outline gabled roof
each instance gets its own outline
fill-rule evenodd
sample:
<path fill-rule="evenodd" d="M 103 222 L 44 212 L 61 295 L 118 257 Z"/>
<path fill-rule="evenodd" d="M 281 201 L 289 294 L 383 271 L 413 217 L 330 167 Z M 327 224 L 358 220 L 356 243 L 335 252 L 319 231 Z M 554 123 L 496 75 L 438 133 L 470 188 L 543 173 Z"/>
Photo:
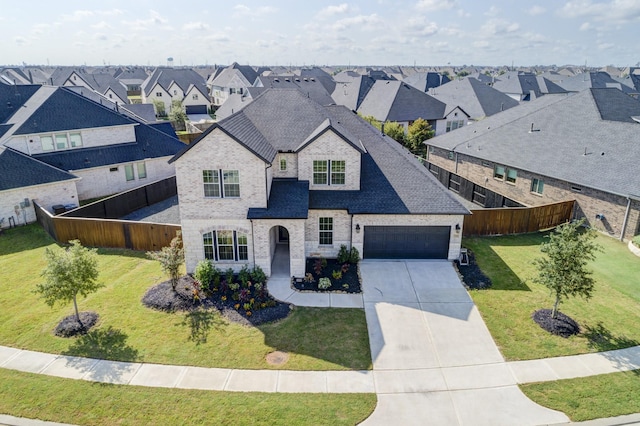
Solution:
<path fill-rule="evenodd" d="M 294 88 L 299 90 L 306 95 L 322 105 L 329 105 L 334 103 L 334 101 L 325 87 L 319 79 L 315 77 L 267 75 L 269 76 L 259 76 L 254 83 L 254 87 L 273 88 Z"/>
<path fill-rule="evenodd" d="M 239 79 L 244 83 L 245 87 L 253 85 L 256 79 L 260 75 L 251 66 L 240 65 L 235 62 L 221 71 L 210 83 L 212 86 L 227 87 L 231 87 L 230 84 L 235 77 Z"/>
<path fill-rule="evenodd" d="M 418 72 L 406 77 L 403 81 L 419 90 L 424 92 L 428 92 L 432 88 L 438 87 L 447 83 L 451 81 L 447 76 L 437 73 L 433 72 Z"/>
<path fill-rule="evenodd" d="M 447 111 L 453 107 L 460 106 L 473 119 L 480 119 L 519 105 L 519 102 L 505 94 L 481 82 L 474 78 L 464 78 L 466 79 L 456 80 L 429 91 L 429 95 L 447 104 Z"/>
<path fill-rule="evenodd" d="M 405 121 L 413 121 L 419 118 L 427 120 L 433 120 L 442 119 L 444 116 L 446 104 L 407 84 L 399 81 L 393 81 L 377 80 L 357 110 L 360 113 L 365 116 L 372 116 L 381 122 L 390 121 L 402 122 Z"/>
<path fill-rule="evenodd" d="M 0 170 L 2 170 L 2 177 L 0 180 L 0 191 L 44 184 L 74 179 L 78 177 L 64 171 L 51 166 L 20 152 L 7 147 L 0 146 Z"/>
<path fill-rule="evenodd" d="M 614 79 L 610 75 L 605 72 L 586 72 L 564 80 L 558 84 L 568 91 L 576 92 L 592 88 L 616 88 L 628 93 L 635 93 L 636 91 Z"/>
<path fill-rule="evenodd" d="M 548 95 L 487 118 L 480 122 L 431 139 L 428 143 L 434 146 L 541 175 L 616 194 L 640 196 L 640 176 L 637 172 L 637 160 L 640 156 L 640 144 L 638 140 L 640 125 L 630 117 L 640 115 L 640 102 L 616 89 L 588 89 L 573 95 Z"/>
<path fill-rule="evenodd" d="M 195 84 L 202 93 L 208 93 L 206 87 L 204 78 L 192 69 L 188 69 L 163 67 L 157 67 L 142 85 L 142 89 L 147 97 L 149 96 L 156 85 L 160 85 L 164 90 L 168 91 L 170 87 L 173 83 L 177 84 L 185 94 L 190 85 Z"/>
<path fill-rule="evenodd" d="M 332 94 L 332 97 L 336 104 L 343 105 L 352 110 L 355 111 L 359 108 L 369 91 L 373 86 L 376 80 L 370 77 L 366 76 L 357 75 L 357 77 L 342 78 L 342 81 L 337 82 L 334 90 Z"/>
<path fill-rule="evenodd" d="M 55 167 L 65 170 L 76 170 L 137 161 L 174 155 L 183 148 L 184 144 L 177 139 L 159 130 L 144 124 L 140 124 L 135 127 L 135 140 L 125 143 L 95 147 L 68 150 L 34 155 L 33 157 Z"/>
<path fill-rule="evenodd" d="M 76 93 L 70 89 L 60 87 L 55 90 L 18 129 L 14 134 L 18 135 L 67 130 L 71 130 L 122 125 L 133 124 L 133 121 L 111 110 Z"/>
<path fill-rule="evenodd" d="M 0 123 L 4 123 L 11 118 L 16 111 L 35 93 L 42 86 L 38 85 L 10 85 L 0 84 Z"/>
<path fill-rule="evenodd" d="M 344 106 L 322 106 L 305 96 L 296 89 L 268 89 L 241 111 L 215 125 L 170 161 L 175 161 L 215 129 L 223 131 L 267 162 L 272 162 L 277 152 L 294 152 L 310 140 L 331 129 L 361 152 L 360 191 L 309 191 L 309 209 L 345 209 L 352 213 L 389 214 L 469 214 L 468 210 L 450 195 L 422 164 L 400 144 L 381 133 Z M 267 211 L 251 209 L 250 215 L 266 215 Z M 302 208 L 297 203 L 293 209 Z M 283 192 L 276 192 L 275 197 Z"/>

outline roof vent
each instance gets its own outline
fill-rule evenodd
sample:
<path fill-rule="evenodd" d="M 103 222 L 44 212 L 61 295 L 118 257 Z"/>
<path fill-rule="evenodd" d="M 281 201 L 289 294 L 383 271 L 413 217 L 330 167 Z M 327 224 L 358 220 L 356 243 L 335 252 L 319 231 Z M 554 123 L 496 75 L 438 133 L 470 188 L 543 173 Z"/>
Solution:
<path fill-rule="evenodd" d="M 275 77 L 274 82 L 279 82 L 279 80 L 280 79 L 276 78 Z"/>
<path fill-rule="evenodd" d="M 529 133 L 538 132 L 541 130 L 539 129 L 534 129 L 534 123 L 531 123 L 531 127 Z"/>
<path fill-rule="evenodd" d="M 296 82 L 300 82 L 300 79 L 296 77 L 295 80 Z"/>
<path fill-rule="evenodd" d="M 315 82 L 315 78 L 313 76 L 312 78 L 311 76 L 310 81 Z"/>
<path fill-rule="evenodd" d="M 308 81 L 308 78 L 307 79 L 306 77 L 302 79 L 306 82 Z"/>
<path fill-rule="evenodd" d="M 286 82 L 290 82 L 290 79 L 289 78 L 285 78 L 285 79 Z"/>

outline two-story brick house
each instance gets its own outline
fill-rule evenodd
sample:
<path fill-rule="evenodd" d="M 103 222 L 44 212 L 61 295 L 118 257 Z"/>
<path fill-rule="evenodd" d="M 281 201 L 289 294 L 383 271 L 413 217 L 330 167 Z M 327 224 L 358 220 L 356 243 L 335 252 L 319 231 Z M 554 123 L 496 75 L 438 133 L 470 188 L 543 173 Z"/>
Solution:
<path fill-rule="evenodd" d="M 640 232 L 640 176 L 637 172 L 637 164 L 640 157 L 640 102 L 615 88 L 591 89 L 572 95 L 548 95 L 494 115 L 458 131 L 428 140 L 428 169 L 447 187 L 483 207 L 534 206 L 575 199 L 574 218 L 587 218 L 588 225 L 612 236 L 622 239 L 629 239 Z"/>
<path fill-rule="evenodd" d="M 175 164 L 187 269 L 190 273 L 201 259 L 211 259 L 218 267 L 239 269 L 244 265 L 259 265 L 269 274 L 277 244 L 288 244 L 290 271 L 295 277 L 304 275 L 306 257 L 336 257 L 341 244 L 357 247 L 364 258 L 430 258 L 455 259 L 459 256 L 463 218 L 469 212 L 446 191 L 426 169 L 398 144 L 372 127 L 347 108 L 340 106 L 322 106 L 296 89 L 269 89 L 240 111 L 212 126 L 197 140 L 170 161 Z"/>

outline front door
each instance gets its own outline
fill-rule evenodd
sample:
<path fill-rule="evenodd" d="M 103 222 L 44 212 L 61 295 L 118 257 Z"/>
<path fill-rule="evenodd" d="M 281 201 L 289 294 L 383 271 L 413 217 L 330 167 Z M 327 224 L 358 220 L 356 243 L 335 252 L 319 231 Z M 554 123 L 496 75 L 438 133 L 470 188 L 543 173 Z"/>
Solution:
<path fill-rule="evenodd" d="M 279 226 L 278 229 L 278 242 L 281 243 L 288 243 L 289 241 L 289 235 L 288 231 L 285 227 Z"/>

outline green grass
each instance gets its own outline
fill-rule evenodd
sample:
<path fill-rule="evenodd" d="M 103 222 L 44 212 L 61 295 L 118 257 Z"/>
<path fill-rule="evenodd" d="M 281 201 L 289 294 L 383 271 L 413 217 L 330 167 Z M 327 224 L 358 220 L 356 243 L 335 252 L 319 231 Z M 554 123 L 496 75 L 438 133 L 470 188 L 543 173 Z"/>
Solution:
<path fill-rule="evenodd" d="M 537 403 L 550 408 L 561 411 L 568 415 L 572 421 L 583 421 L 598 418 L 613 417 L 640 412 L 640 380 L 638 376 L 640 370 L 627 372 L 610 374 L 551 382 L 529 384 L 520 386 L 524 393 L 531 399 Z"/>
<path fill-rule="evenodd" d="M 602 351 L 632 346 L 640 344 L 640 329 L 637 325 L 640 317 L 640 259 L 629 252 L 626 245 L 612 238 L 599 235 L 597 241 L 603 248 L 603 252 L 597 254 L 597 260 L 590 265 L 597 283 L 593 297 L 588 301 L 578 298 L 569 299 L 560 306 L 560 310 L 577 321 L 581 327 L 581 334 L 566 339 L 552 335 L 543 330 L 530 318 L 537 309 L 552 307 L 553 299 L 548 289 L 531 281 L 538 274 L 532 263 L 533 259 L 540 256 L 539 246 L 544 240 L 544 234 L 526 234 L 528 235 L 473 238 L 464 238 L 463 245 L 473 250 L 481 268 L 492 279 L 493 285 L 489 290 L 471 291 L 471 295 L 496 342 L 507 359 L 512 360 L 532 359 Z"/>
<path fill-rule="evenodd" d="M 241 393 L 110 385 L 51 377 L 0 369 L 0 412 L 17 416 L 66 423 L 88 425 L 204 425 L 351 425 L 359 423 L 371 414 L 376 404 L 376 394 L 297 394 Z"/>
<path fill-rule="evenodd" d="M 127 361 L 211 367 L 253 369 L 326 370 L 371 369 L 371 359 L 364 311 L 359 309 L 318 309 L 297 307 L 285 320 L 256 327 L 248 327 L 228 322 L 216 313 L 209 312 L 192 315 L 181 313 L 170 314 L 151 310 L 141 304 L 141 298 L 148 288 L 165 279 L 158 263 L 147 259 L 143 253 L 124 250 L 99 250 L 99 280 L 107 286 L 79 302 L 79 309 L 96 311 L 100 316 L 97 328 L 86 336 L 73 339 L 55 337 L 51 331 L 61 319 L 73 312 L 72 305 L 57 305 L 50 309 L 33 291 L 45 263 L 43 255 L 45 248 L 56 245 L 38 225 L 31 225 L 7 231 L 0 238 L 0 325 L 0 345 L 46 352 Z M 289 352 L 289 362 L 279 366 L 266 364 L 265 355 L 276 350 Z"/>

